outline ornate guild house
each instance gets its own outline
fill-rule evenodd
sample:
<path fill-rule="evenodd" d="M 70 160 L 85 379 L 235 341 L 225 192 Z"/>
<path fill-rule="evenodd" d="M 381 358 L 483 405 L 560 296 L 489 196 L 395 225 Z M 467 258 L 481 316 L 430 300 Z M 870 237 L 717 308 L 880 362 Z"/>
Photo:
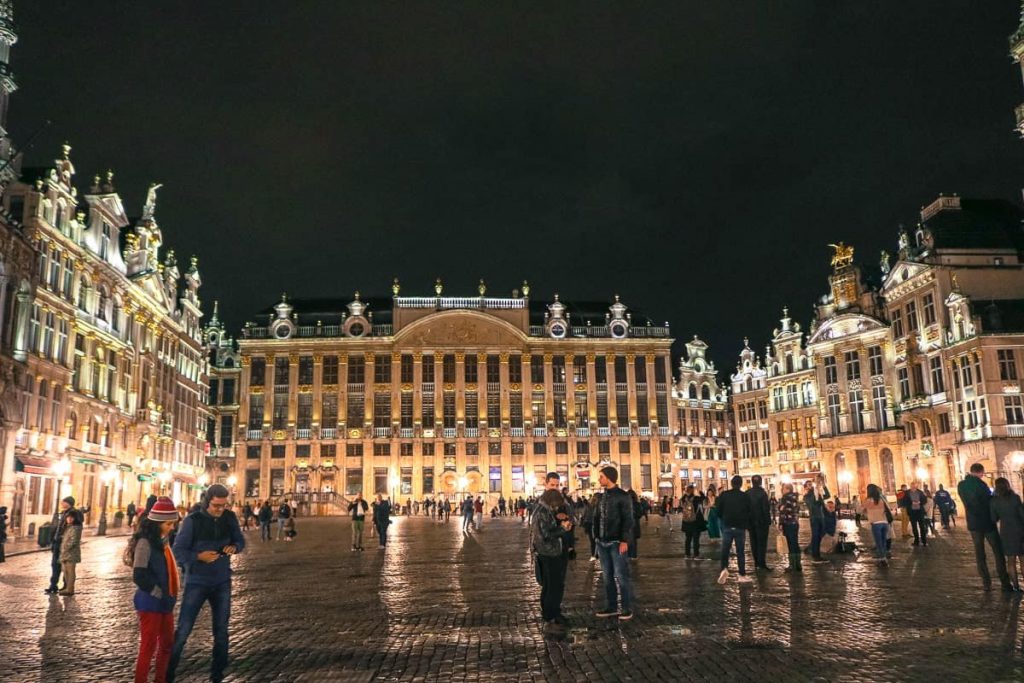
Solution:
<path fill-rule="evenodd" d="M 215 476 L 235 486 L 236 497 L 252 500 L 286 496 L 315 513 L 332 513 L 341 496 L 384 494 L 401 501 L 439 495 L 482 494 L 490 498 L 525 496 L 541 486 L 545 472 L 557 470 L 572 489 L 588 491 L 596 486 L 596 464 L 610 462 L 620 467 L 622 484 L 649 495 L 672 490 L 676 399 L 671 387 L 670 330 L 630 311 L 624 303 L 563 303 L 557 294 L 549 302 L 532 301 L 527 283 L 509 297 L 491 297 L 481 281 L 477 297 L 445 296 L 439 279 L 433 296 L 404 296 L 396 279 L 392 298 L 364 298 L 357 292 L 350 302 L 285 298 L 246 325 L 238 342 L 238 369 L 215 369 L 222 395 L 230 381 L 233 400 L 217 410 Z M 235 364 L 226 348 L 218 365 Z M 220 327 L 212 334 L 223 341 Z"/>

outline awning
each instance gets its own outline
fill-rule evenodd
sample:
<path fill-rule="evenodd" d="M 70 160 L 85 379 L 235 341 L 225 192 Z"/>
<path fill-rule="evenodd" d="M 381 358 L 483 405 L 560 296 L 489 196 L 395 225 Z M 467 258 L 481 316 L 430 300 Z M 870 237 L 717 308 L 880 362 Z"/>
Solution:
<path fill-rule="evenodd" d="M 155 478 L 151 475 L 147 474 L 138 474 L 137 476 L 137 480 L 141 482 L 151 481 Z"/>
<path fill-rule="evenodd" d="M 118 470 L 124 472 L 132 472 L 133 470 L 132 466 L 131 465 L 123 464 L 118 464 L 117 467 Z"/>
<path fill-rule="evenodd" d="M 90 465 L 98 465 L 103 464 L 99 460 L 88 458 L 78 457 L 80 458 L 76 458 L 76 461 L 81 464 Z"/>
<path fill-rule="evenodd" d="M 198 479 L 193 475 L 178 472 L 174 474 L 174 479 L 181 482 L 191 484 L 196 484 Z"/>
<path fill-rule="evenodd" d="M 29 455 L 16 455 L 18 465 L 17 469 L 28 474 L 45 475 L 54 476 L 52 466 L 55 461 L 44 457 Z"/>

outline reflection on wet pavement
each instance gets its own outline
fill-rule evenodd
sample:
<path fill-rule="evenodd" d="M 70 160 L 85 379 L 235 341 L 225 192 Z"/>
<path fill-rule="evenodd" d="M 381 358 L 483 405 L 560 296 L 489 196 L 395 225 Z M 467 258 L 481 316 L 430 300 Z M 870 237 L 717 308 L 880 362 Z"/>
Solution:
<path fill-rule="evenodd" d="M 637 618 L 626 623 L 592 616 L 602 592 L 599 567 L 582 556 L 569 566 L 565 604 L 569 628 L 543 628 L 538 616 L 539 592 L 527 546 L 528 528 L 513 519 L 488 520 L 481 532 L 463 533 L 458 519 L 442 525 L 423 518 L 395 518 L 386 550 L 349 551 L 347 519 L 299 519 L 297 541 L 260 543 L 258 533 L 248 532 L 249 550 L 236 559 L 230 681 L 328 680 L 349 681 L 554 680 L 841 680 L 933 680 L 955 672 L 959 680 L 1023 680 L 1018 600 L 980 591 L 965 530 L 939 536 L 926 550 L 899 546 L 888 570 L 852 558 L 807 568 L 801 577 L 775 571 L 758 575 L 751 587 L 715 584 L 718 562 L 684 560 L 679 533 L 645 533 L 634 569 L 638 601 Z M 109 538 L 86 543 L 75 598 L 43 596 L 49 565 L 48 553 L 16 557 L 0 566 L 0 655 L 3 681 L 130 681 L 137 638 L 130 572 L 119 560 L 125 539 Z M 201 617 L 182 664 L 182 680 L 205 680 L 211 645 L 208 617 Z"/>

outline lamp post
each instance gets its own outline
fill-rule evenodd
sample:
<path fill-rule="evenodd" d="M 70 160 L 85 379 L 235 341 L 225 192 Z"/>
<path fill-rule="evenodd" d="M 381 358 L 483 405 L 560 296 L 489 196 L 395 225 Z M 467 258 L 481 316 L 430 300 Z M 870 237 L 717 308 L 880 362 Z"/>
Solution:
<path fill-rule="evenodd" d="M 106 535 L 107 523 L 107 511 L 108 493 L 110 485 L 113 480 L 117 475 L 117 471 L 111 468 L 107 468 L 102 471 L 100 475 L 102 484 L 101 499 L 100 503 L 101 509 L 100 517 L 97 528 L 97 536 L 101 536 Z"/>
<path fill-rule="evenodd" d="M 232 500 L 234 500 L 236 493 L 236 487 L 238 480 L 237 475 L 231 474 L 227 479 L 227 483 L 231 488 L 232 496 Z"/>
<path fill-rule="evenodd" d="M 69 473 L 71 466 L 70 461 L 65 457 L 57 461 L 52 467 L 53 472 L 58 479 L 55 498 L 53 519 L 52 523 L 57 526 L 59 519 L 59 508 L 61 497 L 63 478 Z"/>
<path fill-rule="evenodd" d="M 171 473 L 165 470 L 158 473 L 157 478 L 160 483 L 160 493 L 164 495 L 166 487 L 172 478 Z"/>
<path fill-rule="evenodd" d="M 393 512 L 398 501 L 396 493 L 400 480 L 396 473 L 391 473 L 389 480 L 391 488 L 391 505 Z M 397 505 L 399 514 L 401 511 L 401 506 Z"/>

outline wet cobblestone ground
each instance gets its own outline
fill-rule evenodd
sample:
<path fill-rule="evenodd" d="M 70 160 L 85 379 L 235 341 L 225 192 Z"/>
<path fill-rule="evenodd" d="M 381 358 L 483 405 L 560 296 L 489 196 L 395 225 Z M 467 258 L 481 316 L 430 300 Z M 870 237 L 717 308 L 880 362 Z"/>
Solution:
<path fill-rule="evenodd" d="M 680 532 L 668 533 L 655 516 L 645 529 L 634 571 L 638 605 L 635 619 L 621 623 L 592 616 L 600 590 L 598 566 L 582 557 L 570 565 L 564 611 L 573 623 L 567 631 L 549 634 L 539 624 L 538 594 L 528 553 L 526 527 L 512 519 L 488 520 L 482 532 L 464 537 L 456 520 L 442 526 L 422 518 L 395 518 L 388 549 L 350 553 L 347 519 L 299 519 L 297 541 L 260 544 L 257 532 L 249 532 L 250 548 L 237 559 L 231 627 L 231 681 L 934 681 L 1024 681 L 1020 599 L 981 591 L 965 529 L 955 530 L 918 549 L 897 541 L 893 564 L 884 570 L 865 560 L 836 559 L 793 578 L 777 570 L 759 575 L 752 586 L 716 585 L 718 562 L 683 560 Z M 47 553 L 17 556 L 0 566 L 0 681 L 129 681 L 138 640 L 129 570 L 119 563 L 125 538 L 106 538 L 86 543 L 75 598 L 52 598 L 42 593 L 49 570 Z M 180 680 L 205 681 L 211 647 L 208 611 L 203 611 L 182 663 Z"/>

